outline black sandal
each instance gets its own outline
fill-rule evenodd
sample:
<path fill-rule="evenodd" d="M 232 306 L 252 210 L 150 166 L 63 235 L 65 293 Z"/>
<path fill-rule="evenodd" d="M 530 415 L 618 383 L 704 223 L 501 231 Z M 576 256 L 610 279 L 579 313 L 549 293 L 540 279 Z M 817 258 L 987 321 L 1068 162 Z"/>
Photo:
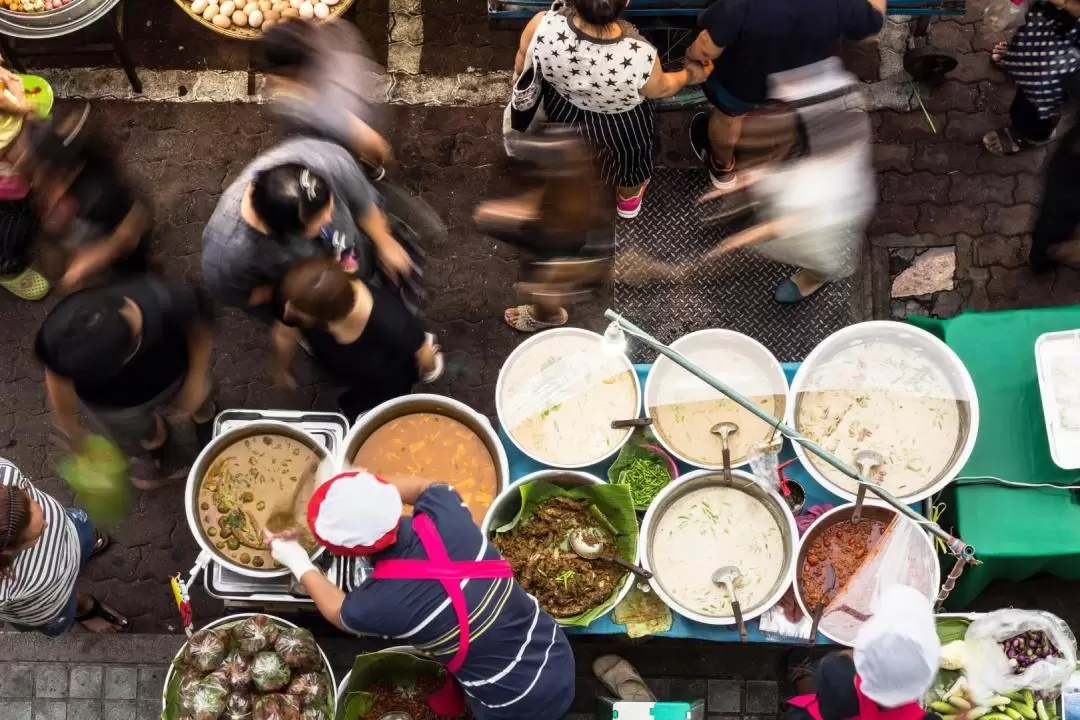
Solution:
<path fill-rule="evenodd" d="M 74 619 L 76 622 L 83 623 L 88 620 L 96 619 L 100 619 L 118 629 L 117 632 L 125 632 L 129 629 L 130 623 L 128 619 L 112 612 L 103 606 L 101 602 L 95 597 L 91 596 L 92 603 L 90 609 L 84 613 L 76 615 Z"/>
<path fill-rule="evenodd" d="M 111 545 L 111 538 L 105 533 L 100 531 L 95 528 L 94 533 L 94 543 L 91 550 L 90 557 L 91 559 L 105 552 Z"/>
<path fill-rule="evenodd" d="M 1032 141 L 1014 135 L 1012 127 L 1004 127 L 987 133 L 982 140 L 982 144 L 985 150 L 996 157 L 1007 157 L 1017 154 L 1023 151 L 1044 146 L 1052 142 L 1053 136 L 1045 141 Z M 992 135 L 999 147 L 993 148 L 988 141 Z"/>

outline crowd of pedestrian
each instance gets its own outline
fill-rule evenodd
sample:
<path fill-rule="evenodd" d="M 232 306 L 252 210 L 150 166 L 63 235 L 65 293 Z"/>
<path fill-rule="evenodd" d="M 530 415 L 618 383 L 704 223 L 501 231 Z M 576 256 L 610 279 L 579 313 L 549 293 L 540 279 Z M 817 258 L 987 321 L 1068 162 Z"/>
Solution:
<path fill-rule="evenodd" d="M 53 118 L 36 118 L 18 77 L 0 70 L 0 285 L 24 300 L 39 300 L 50 291 L 49 280 L 30 266 L 36 250 L 62 255 L 61 300 L 48 312 L 34 343 L 58 436 L 75 449 L 92 433 L 106 437 L 128 456 L 132 483 L 148 491 L 187 476 L 185 464 L 171 462 L 167 418 L 189 419 L 205 445 L 216 410 L 211 373 L 215 305 L 237 308 L 264 325 L 275 353 L 277 381 L 292 387 L 291 363 L 299 347 L 344 388 L 338 406 L 350 418 L 439 377 L 445 364 L 437 339 L 423 328 L 423 244 L 382 179 L 390 148 L 376 90 L 382 74 L 351 25 L 281 22 L 265 33 L 272 107 L 291 137 L 253 159 L 224 191 L 203 232 L 201 284 L 163 272 L 150 253 L 151 204 L 128 182 L 85 108 Z M 711 200 L 746 191 L 752 224 L 695 263 L 699 267 L 730 250 L 747 246 L 800 270 L 776 290 L 776 301 L 792 304 L 854 271 L 874 204 L 869 122 L 846 102 L 858 85 L 833 56 L 840 40 L 862 42 L 878 34 L 884 22 L 885 0 L 728 0 L 711 4 L 680 69 L 665 69 L 657 49 L 623 18 L 627 0 L 566 0 L 531 19 L 521 36 L 515 71 L 533 71 L 547 129 L 507 139 L 534 169 L 533 186 L 518 197 L 485 202 L 475 212 L 478 228 L 519 248 L 526 255 L 518 285 L 527 303 L 507 309 L 505 319 L 516 331 L 531 332 L 567 323 L 565 303 L 603 282 L 612 264 L 611 218 L 637 218 L 653 173 L 653 101 L 700 83 L 712 107 L 687 127 L 691 146 L 706 168 Z M 458 621 L 428 623 L 447 609 L 438 582 L 385 575 L 347 597 L 327 582 L 289 538 L 274 538 L 274 556 L 302 582 L 331 623 L 347 629 L 402 635 L 419 622 L 420 637 L 463 681 L 478 718 L 559 718 L 572 697 L 572 655 L 563 632 L 510 577 L 478 576 L 460 601 L 489 628 L 478 644 L 514 661 L 510 670 L 459 656 Z M 120 632 L 129 624 L 118 611 L 74 589 L 79 570 L 110 543 L 81 510 L 65 509 L 0 458 L 0 619 L 23 629 L 58 635 L 77 621 L 93 632 Z M 436 552 L 455 561 L 500 561 L 452 490 L 431 479 L 383 488 L 371 477 L 339 478 L 342 503 L 325 505 L 324 537 L 352 554 L 416 560 Z M 1018 82 L 1009 125 L 984 137 L 985 151 L 1009 156 L 1052 140 L 1079 64 L 1080 0 L 1033 0 L 1024 26 L 994 51 L 994 61 Z M 884 708 L 910 708 L 931 658 L 920 616 L 915 634 L 869 622 L 867 632 L 899 635 L 893 656 L 913 659 L 901 690 L 889 685 L 889 665 L 876 651 L 835 658 L 817 671 L 829 680 L 828 693 L 807 694 L 795 714 L 821 720 L 875 715 Z M 1038 269 L 1069 258 L 1080 213 L 1070 193 L 1080 182 L 1080 135 L 1070 129 L 1049 163 L 1045 199 L 1034 233 L 1032 264 Z M 596 671 L 617 692 L 642 685 L 632 668 L 604 660 Z M 388 579 L 415 583 L 404 606 Z M 415 505 L 418 518 L 399 521 L 402 501 Z"/>

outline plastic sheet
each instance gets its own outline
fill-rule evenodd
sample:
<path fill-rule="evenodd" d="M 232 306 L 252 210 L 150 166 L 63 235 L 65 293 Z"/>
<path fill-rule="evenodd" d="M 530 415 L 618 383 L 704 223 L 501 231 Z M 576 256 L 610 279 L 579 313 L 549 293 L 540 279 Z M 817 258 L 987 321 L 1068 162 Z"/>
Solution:
<path fill-rule="evenodd" d="M 629 430 L 612 430 L 611 421 L 636 418 L 641 407 L 633 367 L 623 353 L 607 351 L 600 335 L 579 329 L 554 329 L 526 341 L 513 352 L 500 372 L 497 392 L 499 419 L 513 440 L 526 452 L 541 462 L 562 467 L 583 467 L 599 461 L 611 454 L 629 436 Z"/>
<path fill-rule="evenodd" d="M 964 639 L 964 669 L 973 699 L 984 700 L 991 695 L 1025 689 L 1059 691 L 1075 669 L 1077 658 L 1077 646 L 1074 634 L 1063 620 L 1048 612 L 1033 610 L 1006 609 L 979 616 L 969 626 Z M 1014 673 L 1001 643 L 1031 630 L 1044 631 L 1063 657 L 1040 660 L 1019 673 Z"/>
<path fill-rule="evenodd" d="M 895 585 L 905 585 L 914 588 L 930 601 L 936 596 L 939 579 L 935 553 L 921 527 L 906 519 L 898 517 L 890 510 L 892 516 L 877 542 L 866 554 L 858 568 L 844 584 L 839 576 L 835 592 L 827 602 L 819 628 L 830 637 L 843 644 L 851 645 L 864 622 L 873 616 L 883 593 Z M 867 504 L 864 508 L 864 520 L 878 521 L 883 516 L 873 512 L 871 508 L 882 510 L 881 506 Z"/>
<path fill-rule="evenodd" d="M 873 322 L 854 325 L 837 332 L 816 348 L 802 365 L 793 383 L 793 415 L 788 422 L 854 468 L 859 451 L 872 451 L 882 458 L 871 478 L 900 499 L 910 502 L 925 496 L 939 481 L 954 476 L 969 452 L 977 429 L 977 402 L 969 374 L 953 352 L 934 337 L 900 322 Z M 797 453 L 818 481 L 852 497 L 857 490 L 857 481 L 799 447 Z"/>
<path fill-rule="evenodd" d="M 1024 23 L 1029 3 L 1028 0 L 990 0 L 984 12 L 984 21 L 991 31 L 1000 33 L 1016 28 Z"/>
<path fill-rule="evenodd" d="M 717 469 L 722 467 L 722 438 L 711 429 L 724 421 L 734 423 L 738 429 L 729 436 L 732 466 L 745 464 L 753 447 L 782 438 L 772 425 L 762 420 L 666 357 L 659 357 L 650 371 L 645 390 L 646 411 L 653 420 L 652 431 L 666 448 L 684 462 L 704 468 Z M 670 345 L 707 372 L 750 399 L 773 418 L 782 418 L 786 410 L 788 384 L 781 365 L 765 347 L 750 337 L 730 330 L 711 329 L 696 332 L 678 339 Z"/>

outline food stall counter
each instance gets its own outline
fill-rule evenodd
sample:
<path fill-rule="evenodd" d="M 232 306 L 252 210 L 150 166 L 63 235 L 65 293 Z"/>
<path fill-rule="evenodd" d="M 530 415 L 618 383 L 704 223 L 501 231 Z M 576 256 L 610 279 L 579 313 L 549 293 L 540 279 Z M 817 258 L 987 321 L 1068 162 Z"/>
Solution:
<path fill-rule="evenodd" d="M 672 611 L 672 629 L 657 635 L 664 637 L 691 638 L 732 642 L 739 642 L 738 632 L 735 626 L 718 626 L 692 621 Z M 838 504 L 844 502 L 826 490 L 813 479 L 797 460 L 784 470 L 785 476 L 802 484 L 807 496 L 806 508 L 823 503 Z M 548 468 L 523 454 L 506 436 L 501 427 L 500 432 L 509 462 L 511 480 L 515 481 L 530 473 Z M 607 614 L 583 628 L 565 627 L 566 632 L 573 634 L 621 634 L 626 632 L 625 626 L 612 621 L 611 614 Z M 790 643 L 793 639 L 767 635 L 760 631 L 758 619 L 746 623 L 750 642 L 777 642 Z M 601 478 L 606 478 L 611 460 L 583 469 Z M 781 462 L 796 458 L 789 440 L 785 444 L 780 457 Z M 651 365 L 635 365 L 636 372 L 643 386 Z M 790 382 L 799 364 L 786 363 L 783 368 Z M 680 475 L 695 469 L 678 461 Z M 825 645 L 828 641 L 819 633 L 818 642 Z"/>
<path fill-rule="evenodd" d="M 1080 579 L 1080 508 L 1073 494 L 1059 490 L 970 484 L 962 478 L 994 477 L 1020 483 L 1080 484 L 1080 470 L 1063 470 L 1055 465 L 1050 454 L 1036 371 L 1035 340 L 1043 333 L 1080 328 L 1080 307 L 1067 307 L 981 313 L 968 311 L 947 321 L 914 317 L 908 321 L 937 335 L 958 354 L 967 367 L 975 385 L 983 417 L 991 421 L 983 423 L 973 451 L 959 478 L 940 495 L 946 505 L 945 524 L 954 526 L 955 533 L 974 547 L 982 565 L 966 568 L 946 603 L 950 609 L 963 609 L 994 579 L 1023 580 L 1043 571 L 1065 579 Z M 1007 528 L 1022 528 L 1014 533 Z"/>

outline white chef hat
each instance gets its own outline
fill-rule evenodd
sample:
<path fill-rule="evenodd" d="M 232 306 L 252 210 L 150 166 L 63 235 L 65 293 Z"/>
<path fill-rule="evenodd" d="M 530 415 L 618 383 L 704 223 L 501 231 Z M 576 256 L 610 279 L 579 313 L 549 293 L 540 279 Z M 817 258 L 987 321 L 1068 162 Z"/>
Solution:
<path fill-rule="evenodd" d="M 932 607 L 924 594 L 907 585 L 894 585 L 884 590 L 876 604 L 874 615 L 860 627 L 854 642 L 854 660 L 856 671 L 861 679 L 861 690 L 869 699 L 886 708 L 894 708 L 919 699 L 930 686 L 938 671 L 940 648 Z"/>
<path fill-rule="evenodd" d="M 402 511 L 402 500 L 396 487 L 367 472 L 351 471 L 337 475 L 318 487 L 312 495 L 308 508 L 308 520 L 311 531 L 319 542 L 336 555 L 363 556 L 378 552 L 392 545 L 397 540 L 397 531 Z"/>

